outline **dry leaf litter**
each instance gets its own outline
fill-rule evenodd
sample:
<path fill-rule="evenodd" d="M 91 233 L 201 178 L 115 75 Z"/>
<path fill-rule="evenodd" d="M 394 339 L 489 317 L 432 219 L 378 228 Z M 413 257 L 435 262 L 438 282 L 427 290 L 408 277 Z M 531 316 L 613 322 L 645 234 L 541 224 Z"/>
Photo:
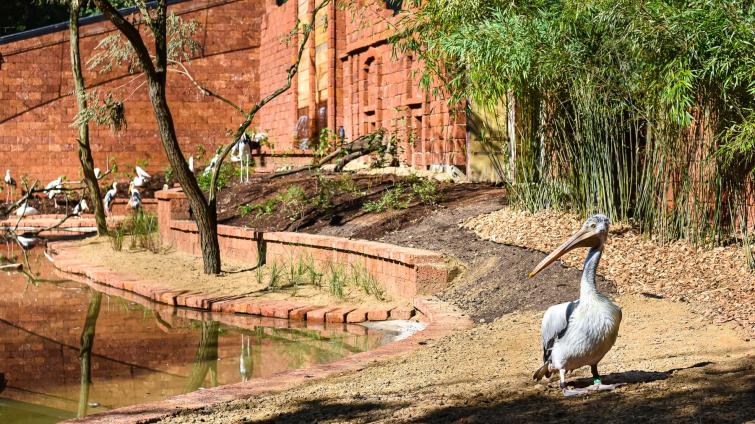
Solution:
<path fill-rule="evenodd" d="M 732 321 L 741 326 L 749 337 L 755 336 L 755 273 L 749 271 L 742 248 L 735 246 L 710 248 L 698 247 L 684 241 L 667 244 L 662 244 L 652 240 L 627 225 L 613 225 L 598 272 L 616 283 L 619 293 L 638 293 L 660 295 L 675 301 L 690 302 L 698 312 L 719 323 Z M 582 226 L 582 220 L 575 215 L 556 211 L 544 211 L 533 213 L 506 208 L 468 219 L 461 224 L 463 228 L 471 229 L 481 238 L 504 244 L 514 245 L 549 252 L 556 248 Z M 565 265 L 581 268 L 585 253 L 577 249 L 561 258 Z"/>

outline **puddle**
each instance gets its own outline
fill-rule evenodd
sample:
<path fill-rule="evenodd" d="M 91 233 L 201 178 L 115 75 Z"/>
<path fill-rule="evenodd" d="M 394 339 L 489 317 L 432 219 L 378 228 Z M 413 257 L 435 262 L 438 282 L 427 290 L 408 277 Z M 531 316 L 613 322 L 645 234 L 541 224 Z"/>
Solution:
<path fill-rule="evenodd" d="M 287 370 L 333 361 L 352 354 L 372 349 L 396 339 L 403 330 L 388 329 L 384 331 L 359 325 L 331 324 L 327 325 L 229 314 L 212 314 L 170 307 L 141 300 L 137 303 L 119 297 L 102 294 L 82 284 L 60 279 L 39 251 L 30 257 L 31 269 L 40 279 L 37 285 L 30 284 L 22 274 L 0 272 L 0 370 L 4 377 L 0 384 L 0 423 L 49 423 L 130 405 L 161 400 L 179 394 L 270 375 Z"/>

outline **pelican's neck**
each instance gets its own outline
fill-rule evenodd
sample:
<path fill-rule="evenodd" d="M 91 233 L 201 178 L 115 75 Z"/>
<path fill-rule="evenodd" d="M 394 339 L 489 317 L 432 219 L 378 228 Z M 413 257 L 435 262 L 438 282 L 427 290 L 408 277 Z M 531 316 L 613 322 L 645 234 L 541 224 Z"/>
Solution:
<path fill-rule="evenodd" d="M 580 299 L 583 299 L 593 297 L 598 294 L 595 283 L 596 272 L 602 252 L 602 247 L 592 247 L 589 251 L 585 260 L 581 281 L 580 294 Z"/>

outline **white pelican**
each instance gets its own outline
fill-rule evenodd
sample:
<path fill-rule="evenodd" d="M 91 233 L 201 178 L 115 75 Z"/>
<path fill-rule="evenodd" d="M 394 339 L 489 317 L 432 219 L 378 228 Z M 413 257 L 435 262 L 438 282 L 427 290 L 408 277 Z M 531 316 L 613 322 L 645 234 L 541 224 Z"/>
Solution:
<path fill-rule="evenodd" d="M 132 183 L 129 187 L 130 196 L 129 198 L 128 205 L 134 210 L 138 210 L 141 206 L 141 195 L 139 191 L 135 188 Z"/>
<path fill-rule="evenodd" d="M 14 213 L 18 216 L 26 216 L 35 215 L 39 214 L 39 211 L 33 207 L 30 206 L 29 207 L 25 201 Z"/>
<path fill-rule="evenodd" d="M 72 211 L 72 215 L 77 216 L 79 216 L 84 212 L 89 210 L 88 205 L 86 199 L 82 198 L 76 205 Z"/>
<path fill-rule="evenodd" d="M 145 181 L 150 179 L 151 177 L 145 170 L 138 166 L 136 166 L 135 169 L 137 176 L 143 178 Z"/>
<path fill-rule="evenodd" d="M 605 215 L 597 214 L 587 219 L 580 230 L 558 248 L 541 261 L 528 276 L 532 277 L 570 250 L 581 247 L 590 247 L 585 261 L 580 286 L 580 299 L 552 306 L 544 313 L 541 329 L 541 336 L 543 348 L 543 365 L 532 375 L 535 380 L 550 376 L 552 372 L 559 370 L 560 385 L 566 397 L 585 393 L 590 390 L 611 390 L 616 385 L 603 385 L 598 370 L 597 365 L 612 347 L 617 337 L 622 315 L 621 309 L 596 289 L 595 276 L 607 237 L 610 221 Z M 594 385 L 584 389 L 567 390 L 565 382 L 565 373 L 587 365 L 591 367 Z"/>
<path fill-rule="evenodd" d="M 7 169 L 5 174 L 4 181 L 6 187 L 10 189 L 9 190 L 6 194 L 6 202 L 10 201 L 10 200 L 13 196 L 13 190 L 16 186 L 17 185 L 15 179 L 12 177 L 9 169 Z"/>
<path fill-rule="evenodd" d="M 110 207 L 113 200 L 114 200 L 117 193 L 117 182 L 113 182 L 112 187 L 111 189 L 107 191 L 103 200 L 104 202 L 104 208 L 107 215 L 110 215 Z"/>
<path fill-rule="evenodd" d="M 27 250 L 33 248 L 44 240 L 40 238 L 33 234 L 27 233 L 15 236 L 22 249 Z"/>
<path fill-rule="evenodd" d="M 62 191 L 58 190 L 62 188 L 62 183 L 66 176 L 60 176 L 60 177 L 48 183 L 45 187 L 45 192 L 48 198 L 52 199 Z M 57 208 L 57 203 L 56 206 Z"/>

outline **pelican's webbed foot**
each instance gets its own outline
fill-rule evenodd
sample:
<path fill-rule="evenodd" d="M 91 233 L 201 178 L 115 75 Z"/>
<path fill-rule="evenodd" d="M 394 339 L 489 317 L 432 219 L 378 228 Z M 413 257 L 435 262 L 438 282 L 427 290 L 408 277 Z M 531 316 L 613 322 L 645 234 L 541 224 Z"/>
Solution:
<path fill-rule="evenodd" d="M 565 387 L 562 390 L 564 397 L 572 397 L 585 395 L 589 394 L 590 391 L 586 388 L 575 388 L 569 389 Z"/>
<path fill-rule="evenodd" d="M 610 391 L 615 389 L 621 385 L 622 384 L 603 384 L 599 382 L 597 382 L 597 383 L 587 387 L 586 389 L 590 391 Z"/>

